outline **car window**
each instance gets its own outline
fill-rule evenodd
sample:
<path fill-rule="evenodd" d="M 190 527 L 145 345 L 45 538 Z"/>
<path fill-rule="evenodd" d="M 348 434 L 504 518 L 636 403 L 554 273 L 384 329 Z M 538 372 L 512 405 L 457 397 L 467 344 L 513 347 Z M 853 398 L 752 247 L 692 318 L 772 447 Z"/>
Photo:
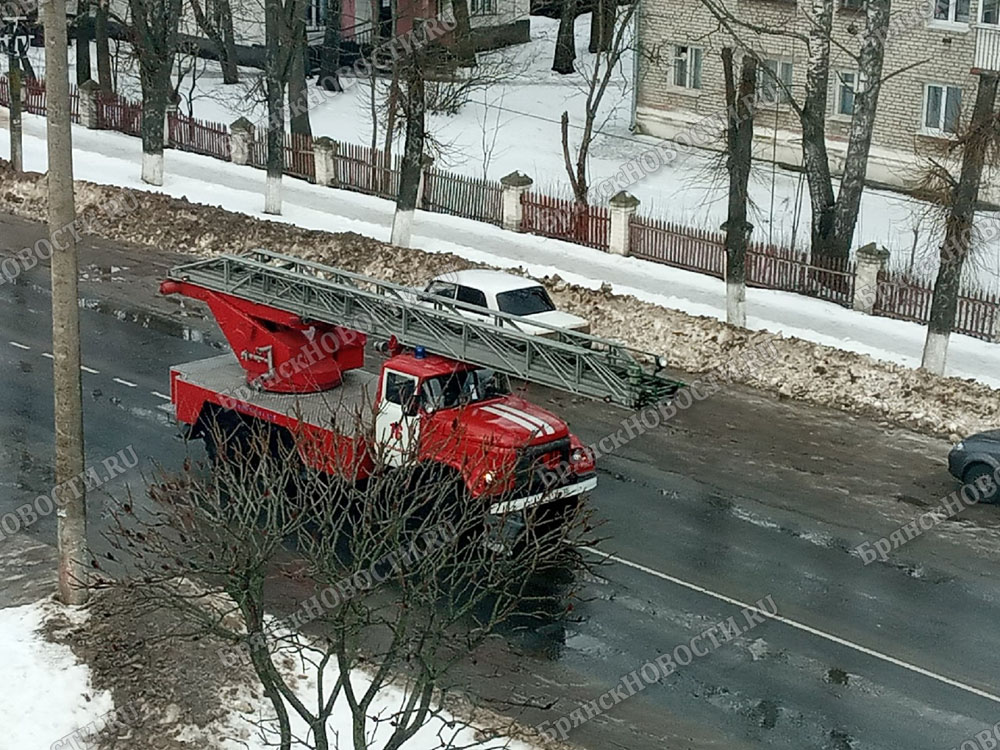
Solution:
<path fill-rule="evenodd" d="M 551 311 L 556 309 L 547 292 L 542 286 L 534 286 L 496 294 L 498 307 L 501 311 L 515 315 L 531 315 Z"/>
<path fill-rule="evenodd" d="M 454 284 L 442 281 L 432 281 L 427 284 L 425 291 L 431 294 L 455 299 L 456 287 Z"/>
<path fill-rule="evenodd" d="M 387 370 L 386 374 L 385 385 L 384 400 L 390 403 L 397 404 L 406 407 L 411 403 L 414 397 L 416 388 L 416 380 L 410 376 Z"/>
<path fill-rule="evenodd" d="M 460 285 L 457 289 L 457 301 L 482 307 L 487 307 L 485 294 L 480 290 L 465 286 Z"/>
<path fill-rule="evenodd" d="M 428 409 L 451 408 L 465 404 L 488 400 L 510 393 L 510 385 L 506 375 L 487 368 L 479 368 L 469 371 L 452 373 L 425 379 L 421 387 L 422 405 Z"/>

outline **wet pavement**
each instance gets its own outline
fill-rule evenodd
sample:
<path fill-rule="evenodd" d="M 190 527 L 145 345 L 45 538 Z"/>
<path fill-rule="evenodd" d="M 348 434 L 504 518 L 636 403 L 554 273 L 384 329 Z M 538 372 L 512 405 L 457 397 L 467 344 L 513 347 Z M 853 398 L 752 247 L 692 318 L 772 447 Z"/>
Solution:
<path fill-rule="evenodd" d="M 927 509 L 956 488 L 945 468 L 946 442 L 835 412 L 783 401 L 747 389 L 732 389 L 696 405 L 600 460 L 600 483 L 592 502 L 605 522 L 601 549 L 616 556 L 585 581 L 572 623 L 494 644 L 464 670 L 481 695 L 528 724 L 554 721 L 619 684 L 622 677 L 740 611 L 740 605 L 771 596 L 785 622 L 764 622 L 571 731 L 568 741 L 590 748 L 858 748 L 914 750 L 954 747 L 1000 719 L 1000 586 L 1000 508 L 974 507 L 906 545 L 885 562 L 865 566 L 851 550 L 862 541 L 878 539 Z M 83 250 L 81 286 L 87 462 L 95 464 L 131 445 L 142 458 L 142 471 L 179 465 L 187 453 L 164 409 L 169 365 L 217 353 L 221 336 L 199 310 L 156 295 L 156 283 L 175 258 L 171 254 L 88 243 Z M 0 515 L 51 490 L 52 411 L 47 269 L 38 266 L 0 290 Z M 532 387 L 529 396 L 564 416 L 587 443 L 620 429 L 628 412 Z M 37 238 L 39 226 L 0 216 L 0 259 Z M 35 542 L 54 544 L 56 519 L 48 515 L 21 533 Z M 103 500 L 100 491 L 91 500 L 91 538 L 99 556 Z M 138 467 L 103 488 L 117 494 L 142 485 Z"/>

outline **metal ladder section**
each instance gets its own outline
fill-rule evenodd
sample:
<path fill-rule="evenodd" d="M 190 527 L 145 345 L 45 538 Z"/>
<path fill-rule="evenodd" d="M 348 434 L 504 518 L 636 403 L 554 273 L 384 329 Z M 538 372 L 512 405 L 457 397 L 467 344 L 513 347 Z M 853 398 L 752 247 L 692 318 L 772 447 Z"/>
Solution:
<path fill-rule="evenodd" d="M 394 337 L 402 344 L 498 371 L 517 378 L 634 409 L 673 395 L 684 384 L 659 374 L 666 361 L 661 357 L 602 338 L 545 325 L 554 334 L 545 337 L 529 335 L 517 329 L 518 324 L 542 325 L 521 317 L 483 309 L 407 287 L 262 249 L 239 255 L 224 255 L 177 266 L 169 271 L 169 278 L 299 315 L 303 319 L 338 325 L 380 338 Z"/>

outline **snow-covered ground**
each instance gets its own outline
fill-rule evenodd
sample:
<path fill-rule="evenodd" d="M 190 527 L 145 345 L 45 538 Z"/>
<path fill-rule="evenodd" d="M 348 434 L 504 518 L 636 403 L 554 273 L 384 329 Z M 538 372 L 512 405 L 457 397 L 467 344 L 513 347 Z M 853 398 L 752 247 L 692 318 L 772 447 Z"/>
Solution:
<path fill-rule="evenodd" d="M 584 94 L 581 75 L 559 76 L 550 70 L 558 22 L 532 16 L 532 42 L 484 55 L 484 63 L 492 71 L 502 64 L 507 77 L 471 94 L 473 99 L 456 114 L 429 117 L 429 131 L 441 146 L 437 165 L 459 173 L 496 179 L 517 169 L 535 178 L 537 188 L 554 194 L 569 195 L 561 147 L 559 119 L 565 109 L 576 127 L 582 122 Z M 717 229 L 726 218 L 725 183 L 718 156 L 704 150 L 679 158 L 627 188 L 643 202 L 640 211 L 691 226 Z M 855 246 L 873 241 L 890 249 L 894 268 L 912 268 L 917 276 L 933 278 L 942 228 L 941 216 L 927 204 L 897 193 L 867 189 L 862 202 Z M 754 171 L 750 197 L 754 207 L 755 239 L 806 245 L 809 232 L 808 194 L 801 174 L 759 163 Z M 605 97 L 590 161 L 591 185 L 613 177 L 627 161 L 649 149 L 658 139 L 631 134 L 631 57 L 626 54 L 621 71 Z M 226 88 L 216 63 L 200 61 L 193 92 L 189 75 L 180 88 L 183 112 L 191 105 L 197 117 L 226 124 L 243 115 L 258 123 L 264 120 L 264 109 L 253 89 L 260 71 L 243 70 L 243 83 Z M 310 110 L 314 134 L 368 145 L 373 131 L 366 84 L 361 83 L 340 94 L 320 94 L 322 101 Z M 981 214 L 976 221 L 984 236 L 994 238 L 977 246 L 966 275 L 987 291 L 1000 291 L 1000 218 Z M 588 70 L 594 57 L 588 52 L 589 14 L 577 19 L 578 71 Z M 123 54 L 118 84 L 122 91 L 138 99 L 138 83 Z M 33 61 L 40 74 L 45 70 L 40 50 L 33 50 Z"/>
<path fill-rule="evenodd" d="M 0 658 L 7 688 L 0 706 L 0 723 L 4 728 L 3 747 L 19 750 L 94 747 L 94 734 L 109 724 L 119 726 L 124 734 L 130 723 L 144 718 L 128 707 L 115 706 L 109 692 L 93 690 L 89 666 L 79 662 L 68 646 L 48 640 L 42 632 L 46 625 L 70 618 L 75 625 L 85 621 L 86 611 L 73 611 L 46 599 L 29 605 L 0 609 Z M 274 746 L 275 737 L 261 732 L 258 726 L 266 726 L 273 713 L 261 690 L 244 685 L 226 693 L 232 709 L 224 720 L 205 727 L 187 726 L 180 735 L 191 746 L 214 750 L 263 750 Z M 459 722 L 450 726 L 448 713 L 429 721 L 405 746 L 410 750 L 440 750 L 449 739 L 452 746 L 470 749 L 505 748 L 512 750 L 532 750 L 533 745 L 503 738 L 480 742 L 476 731 Z M 296 663 L 288 667 L 296 677 L 295 692 L 309 706 L 317 696 L 317 670 Z M 370 716 L 389 717 L 404 705 L 405 695 L 399 688 L 387 687 L 372 704 Z M 330 722 L 331 736 L 352 737 L 351 713 L 343 698 L 335 706 Z M 183 726 L 184 717 L 163 707 L 163 713 L 156 716 L 158 722 L 170 719 Z M 299 737 L 308 736 L 308 729 L 292 711 L 294 732 Z M 386 736 L 384 725 L 382 733 L 374 732 L 369 747 L 378 748 Z M 353 682 L 362 695 L 369 684 L 361 674 Z M 333 668 L 328 669 L 324 684 L 328 687 L 337 683 Z"/>
<path fill-rule="evenodd" d="M 114 710 L 110 693 L 91 689 L 89 668 L 79 663 L 69 647 L 48 641 L 39 631 L 52 616 L 66 611 L 49 600 L 29 605 L 0 609 L 0 662 L 3 666 L 4 695 L 0 705 L 0 723 L 3 727 L 3 746 L 25 750 L 41 750 L 52 747 L 77 747 L 71 743 L 60 745 L 56 743 Z M 79 622 L 86 613 L 69 612 Z"/>

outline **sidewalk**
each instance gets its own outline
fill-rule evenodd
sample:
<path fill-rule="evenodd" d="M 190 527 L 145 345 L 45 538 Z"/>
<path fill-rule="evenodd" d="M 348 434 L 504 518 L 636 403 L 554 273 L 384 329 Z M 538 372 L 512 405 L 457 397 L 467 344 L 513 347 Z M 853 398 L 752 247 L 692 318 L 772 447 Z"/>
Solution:
<path fill-rule="evenodd" d="M 696 315 L 725 320 L 725 286 L 722 280 L 641 260 L 625 258 L 557 240 L 509 232 L 487 224 L 445 215 L 417 212 L 412 246 L 431 252 L 451 252 L 469 260 L 500 267 L 522 267 L 535 277 L 555 274 L 572 283 L 593 289 L 610 282 L 615 292 Z M 269 220 L 282 221 L 310 229 L 341 232 L 352 231 L 388 242 L 393 212 L 392 202 L 351 192 L 320 187 L 287 177 L 284 181 L 284 216 L 275 218 L 262 213 L 265 172 L 168 149 L 165 160 L 165 186 L 153 190 Z M 912 367 L 919 365 L 926 330 L 922 325 L 860 314 L 829 303 L 786 292 L 747 289 L 748 327 L 769 330 Z M 75 172 L 76 178 L 137 189 L 152 189 L 139 181 L 141 140 L 112 132 L 88 130 L 74 126 Z M 1000 346 L 959 335 L 951 336 L 948 374 L 1000 387 Z M 45 120 L 29 115 L 25 117 L 25 169 L 33 171 L 46 170 Z M 9 132 L 0 129 L 0 154 L 9 154 Z"/>

